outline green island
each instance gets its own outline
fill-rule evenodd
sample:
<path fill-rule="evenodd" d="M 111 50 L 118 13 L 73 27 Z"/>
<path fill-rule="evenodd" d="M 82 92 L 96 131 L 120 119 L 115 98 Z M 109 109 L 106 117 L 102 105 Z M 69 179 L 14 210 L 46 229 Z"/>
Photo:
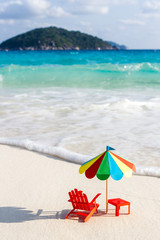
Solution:
<path fill-rule="evenodd" d="M 117 43 L 105 41 L 97 37 L 88 34 L 82 33 L 79 31 L 69 31 L 65 29 L 61 28 L 53 27 L 49 27 L 47 28 L 38 28 L 27 32 L 16 36 L 9 39 L 5 41 L 0 44 L 0 50 L 94 50 L 123 49 L 127 49 L 125 48 L 127 47 L 118 45 Z"/>

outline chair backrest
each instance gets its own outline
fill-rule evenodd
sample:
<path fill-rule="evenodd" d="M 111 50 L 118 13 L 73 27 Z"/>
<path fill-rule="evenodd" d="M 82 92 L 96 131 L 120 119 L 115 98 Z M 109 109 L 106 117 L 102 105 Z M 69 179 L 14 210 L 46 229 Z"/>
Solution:
<path fill-rule="evenodd" d="M 72 204 L 74 209 L 86 210 L 90 211 L 90 206 L 88 200 L 88 199 L 85 193 L 82 192 L 84 191 L 79 191 L 76 189 L 72 190 L 70 193 L 69 191 L 70 200 L 69 200 Z"/>

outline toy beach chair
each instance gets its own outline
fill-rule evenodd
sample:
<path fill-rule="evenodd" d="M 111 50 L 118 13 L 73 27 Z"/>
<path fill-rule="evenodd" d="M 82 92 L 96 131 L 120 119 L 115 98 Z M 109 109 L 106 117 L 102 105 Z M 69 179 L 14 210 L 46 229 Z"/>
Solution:
<path fill-rule="evenodd" d="M 100 193 L 99 193 L 95 196 L 91 202 L 88 202 L 88 198 L 87 198 L 86 194 L 81 191 L 79 191 L 76 189 L 75 189 L 68 193 L 70 197 L 70 199 L 68 201 L 72 203 L 73 209 L 69 212 L 65 218 L 66 220 L 70 214 L 79 215 L 84 216 L 84 222 L 87 222 L 89 219 L 95 212 L 98 213 L 98 210 L 99 204 L 96 203 L 96 199 L 102 194 Z M 76 211 L 76 210 L 80 210 L 81 211 Z"/>

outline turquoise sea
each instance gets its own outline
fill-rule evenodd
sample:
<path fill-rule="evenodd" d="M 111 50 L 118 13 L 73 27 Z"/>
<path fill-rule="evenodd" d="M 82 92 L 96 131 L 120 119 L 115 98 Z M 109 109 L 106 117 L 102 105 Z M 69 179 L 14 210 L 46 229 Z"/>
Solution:
<path fill-rule="evenodd" d="M 133 161 L 137 165 L 138 173 L 149 175 L 160 176 L 160 162 L 159 158 L 160 152 L 160 73 L 160 51 L 148 50 L 140 50 L 109 51 L 0 51 L 0 58 L 0 143 L 20 146 L 25 148 L 59 156 L 69 161 L 77 162 L 81 162 L 104 151 L 107 144 L 108 145 L 115 148 L 117 154 Z"/>

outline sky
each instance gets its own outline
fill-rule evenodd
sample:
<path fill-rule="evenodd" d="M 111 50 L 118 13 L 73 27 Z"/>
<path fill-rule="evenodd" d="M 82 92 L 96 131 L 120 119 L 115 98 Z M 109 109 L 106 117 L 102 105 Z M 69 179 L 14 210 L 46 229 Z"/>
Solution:
<path fill-rule="evenodd" d="M 0 0 L 0 42 L 17 35 L 36 28 L 54 26 L 64 28 L 70 30 L 76 30 L 96 36 L 104 40 L 113 41 L 119 44 L 125 45 L 130 49 L 160 49 L 160 33 L 159 29 L 160 21 L 160 0 Z"/>

